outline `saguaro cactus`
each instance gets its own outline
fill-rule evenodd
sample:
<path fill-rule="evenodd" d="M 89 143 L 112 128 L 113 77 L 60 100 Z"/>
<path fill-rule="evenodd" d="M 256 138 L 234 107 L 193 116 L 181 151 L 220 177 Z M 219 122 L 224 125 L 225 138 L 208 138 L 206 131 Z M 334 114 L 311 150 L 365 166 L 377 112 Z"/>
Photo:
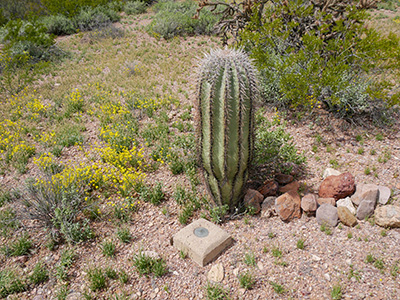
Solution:
<path fill-rule="evenodd" d="M 253 151 L 253 101 L 258 94 L 255 71 L 247 55 L 241 50 L 224 49 L 211 51 L 201 62 L 197 88 L 198 122 L 198 134 L 200 153 L 200 160 L 207 188 L 216 206 L 228 205 L 231 210 L 238 206 L 243 197 L 246 182 Z"/>

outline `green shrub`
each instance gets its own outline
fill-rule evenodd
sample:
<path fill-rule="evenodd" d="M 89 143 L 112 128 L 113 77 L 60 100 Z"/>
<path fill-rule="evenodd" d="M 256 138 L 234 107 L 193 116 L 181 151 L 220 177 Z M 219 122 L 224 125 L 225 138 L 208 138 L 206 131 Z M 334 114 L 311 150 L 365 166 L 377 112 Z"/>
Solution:
<path fill-rule="evenodd" d="M 51 15 L 44 18 L 42 20 L 47 29 L 47 32 L 52 34 L 59 35 L 68 35 L 72 34 L 76 32 L 76 29 L 72 20 L 69 18 L 63 15 L 59 14 L 60 15 Z"/>
<path fill-rule="evenodd" d="M 56 277 L 60 280 L 66 280 L 67 278 L 67 273 L 70 268 L 74 262 L 76 257 L 73 249 L 66 249 L 62 251 L 61 256 L 59 261 L 56 265 Z"/>
<path fill-rule="evenodd" d="M 146 12 L 147 6 L 148 5 L 144 2 L 140 1 L 130 1 L 126 3 L 123 8 L 124 12 L 128 15 L 132 15 L 141 14 L 145 12 Z"/>
<path fill-rule="evenodd" d="M 272 170 L 285 173 L 290 173 L 294 165 L 301 169 L 303 168 L 306 162 L 306 157 L 298 152 L 293 141 L 293 137 L 288 133 L 285 132 L 285 125 L 274 126 L 273 122 L 269 122 L 263 115 L 263 110 L 259 110 L 256 115 L 255 146 L 254 162 L 255 166 L 262 166 L 263 168 L 268 167 L 269 173 Z"/>
<path fill-rule="evenodd" d="M 93 234 L 86 219 L 82 219 L 78 220 L 78 215 L 84 210 L 83 192 L 83 188 L 77 185 L 73 182 L 68 185 L 63 185 L 53 180 L 40 180 L 34 181 L 27 181 L 23 199 L 23 203 L 26 207 L 25 212 L 26 217 L 37 220 L 43 223 L 47 227 L 59 231 L 66 240 L 70 242 L 77 243 L 92 238 Z"/>
<path fill-rule="evenodd" d="M 4 32 L 3 42 L 4 46 L 4 53 L 12 58 L 16 58 L 27 55 L 34 61 L 43 60 L 49 60 L 49 48 L 55 44 L 54 37 L 46 33 L 47 29 L 43 24 L 33 21 L 24 21 L 17 19 L 8 22 L 3 28 Z"/>
<path fill-rule="evenodd" d="M 364 11 L 349 5 L 339 21 L 335 21 L 335 11 L 329 7 L 324 12 L 311 1 L 292 1 L 278 2 L 263 6 L 264 10 L 261 14 L 254 12 L 252 19 L 241 33 L 239 45 L 248 51 L 261 72 L 261 85 L 265 100 L 282 106 L 294 108 L 299 107 L 310 111 L 320 106 L 344 118 L 364 114 L 375 115 L 378 110 L 383 114 L 387 103 L 395 101 L 386 94 L 391 87 L 390 83 L 377 84 L 367 79 L 366 71 L 376 70 L 383 65 L 387 68 L 398 68 L 399 40 L 393 33 L 385 37 L 364 25 L 367 15 Z"/>
<path fill-rule="evenodd" d="M 81 8 L 86 7 L 92 8 L 100 5 L 104 5 L 112 1 L 110 0 L 41 0 L 42 3 L 46 8 L 49 14 L 54 15 L 61 14 L 70 17 L 74 16 L 79 13 Z"/>
<path fill-rule="evenodd" d="M 73 19 L 75 27 L 81 31 L 89 31 L 97 29 L 108 26 L 110 23 L 115 22 L 120 20 L 119 14 L 115 11 L 105 6 L 98 6 L 94 8 L 88 7 L 82 8 L 77 15 Z"/>
<path fill-rule="evenodd" d="M 211 34 L 218 19 L 216 16 L 209 11 L 205 11 L 198 19 L 192 19 L 196 12 L 197 6 L 196 2 L 188 0 L 183 2 L 167 1 L 159 2 L 154 6 L 154 10 L 157 12 L 148 28 L 154 35 L 162 37 L 166 39 L 181 35 L 192 35 Z"/>

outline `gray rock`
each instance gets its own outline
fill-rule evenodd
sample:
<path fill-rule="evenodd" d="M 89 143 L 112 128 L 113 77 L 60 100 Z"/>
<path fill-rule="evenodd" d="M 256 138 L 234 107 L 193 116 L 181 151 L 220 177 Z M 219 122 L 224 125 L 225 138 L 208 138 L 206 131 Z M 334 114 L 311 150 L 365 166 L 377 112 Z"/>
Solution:
<path fill-rule="evenodd" d="M 276 215 L 275 208 L 275 201 L 277 197 L 271 196 L 266 198 L 265 198 L 261 206 L 261 213 L 262 217 L 270 218 L 271 217 Z"/>
<path fill-rule="evenodd" d="M 374 198 L 376 202 L 379 196 L 379 190 L 377 185 L 373 184 L 357 184 L 355 193 L 351 196 L 351 200 L 356 206 L 360 205 L 361 201 L 364 200 L 374 200 Z"/>
<path fill-rule="evenodd" d="M 378 186 L 379 192 L 379 196 L 378 203 L 384 205 L 386 205 L 391 195 L 391 189 L 385 186 Z"/>
<path fill-rule="evenodd" d="M 308 213 L 312 213 L 316 211 L 317 209 L 317 200 L 318 196 L 315 194 L 306 194 L 301 200 L 301 207 L 304 212 Z"/>
<path fill-rule="evenodd" d="M 391 205 L 385 205 L 387 206 L 378 207 L 375 211 L 375 223 L 380 226 L 393 228 L 395 227 L 399 228 L 400 226 L 400 208 L 399 206 Z"/>
<path fill-rule="evenodd" d="M 356 210 L 350 198 L 351 197 L 346 197 L 346 198 L 338 200 L 336 203 L 336 205 L 338 208 L 341 207 L 346 207 L 352 215 L 354 215 L 356 214 Z"/>
<path fill-rule="evenodd" d="M 325 224 L 334 227 L 337 225 L 338 221 L 338 215 L 337 208 L 330 204 L 323 204 L 317 209 L 316 214 L 316 219 L 318 224 L 321 225 Z"/>
<path fill-rule="evenodd" d="M 356 215 L 357 219 L 362 220 L 370 216 L 374 213 L 374 210 L 376 205 L 376 201 L 370 200 L 364 200 L 362 201 L 361 202 L 359 206 L 358 206 Z"/>
<path fill-rule="evenodd" d="M 329 168 L 325 169 L 325 170 L 323 174 L 323 179 L 325 179 L 329 176 L 333 175 L 337 176 L 341 174 L 340 172 L 332 168 Z"/>

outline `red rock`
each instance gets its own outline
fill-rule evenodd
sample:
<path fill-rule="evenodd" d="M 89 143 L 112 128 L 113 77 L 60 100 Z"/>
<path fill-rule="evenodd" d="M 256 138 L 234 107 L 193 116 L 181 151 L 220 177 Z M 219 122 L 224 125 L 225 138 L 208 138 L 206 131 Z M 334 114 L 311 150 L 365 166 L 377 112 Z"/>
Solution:
<path fill-rule="evenodd" d="M 273 180 L 267 180 L 269 181 L 265 181 L 261 187 L 257 190 L 265 197 L 272 196 L 274 196 L 277 194 L 279 186 L 277 182 Z"/>
<path fill-rule="evenodd" d="M 288 175 L 280 173 L 278 174 L 276 174 L 275 179 L 280 185 L 284 185 L 288 184 L 292 182 L 294 178 L 292 175 Z"/>
<path fill-rule="evenodd" d="M 336 202 L 334 198 L 319 198 L 318 197 L 317 202 L 319 206 L 323 204 L 330 204 L 334 206 L 335 206 Z"/>
<path fill-rule="evenodd" d="M 294 181 L 284 186 L 279 188 L 279 192 L 284 193 L 291 191 L 297 192 L 299 190 L 300 186 L 299 182 L 298 181 Z"/>
<path fill-rule="evenodd" d="M 275 209 L 277 213 L 283 221 L 287 222 L 295 218 L 300 218 L 301 216 L 301 212 L 300 208 L 301 204 L 301 200 L 300 197 L 296 191 L 290 190 L 292 191 L 287 192 L 276 199 L 275 204 Z"/>
<path fill-rule="evenodd" d="M 333 198 L 336 200 L 344 198 L 354 193 L 355 189 L 354 177 L 349 173 L 344 173 L 337 176 L 333 175 L 327 177 L 321 184 L 319 191 L 319 198 Z"/>
<path fill-rule="evenodd" d="M 257 214 L 261 211 L 261 203 L 263 202 L 264 198 L 264 197 L 261 193 L 257 191 L 249 188 L 244 198 L 244 204 L 246 208 L 249 208 L 250 206 L 254 207 L 255 210 L 254 213 Z"/>

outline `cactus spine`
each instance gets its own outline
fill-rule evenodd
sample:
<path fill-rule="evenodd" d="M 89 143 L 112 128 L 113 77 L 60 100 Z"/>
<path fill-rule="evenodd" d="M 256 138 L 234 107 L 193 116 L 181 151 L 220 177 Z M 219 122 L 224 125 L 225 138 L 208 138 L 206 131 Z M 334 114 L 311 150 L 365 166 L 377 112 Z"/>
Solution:
<path fill-rule="evenodd" d="M 253 151 L 253 101 L 258 94 L 255 71 L 247 55 L 241 50 L 224 49 L 211 51 L 200 63 L 200 71 L 197 90 L 198 120 L 198 133 L 200 153 L 200 160 L 207 188 L 215 204 L 219 206 L 228 205 L 231 210 L 238 206 L 243 197 L 246 182 Z"/>

